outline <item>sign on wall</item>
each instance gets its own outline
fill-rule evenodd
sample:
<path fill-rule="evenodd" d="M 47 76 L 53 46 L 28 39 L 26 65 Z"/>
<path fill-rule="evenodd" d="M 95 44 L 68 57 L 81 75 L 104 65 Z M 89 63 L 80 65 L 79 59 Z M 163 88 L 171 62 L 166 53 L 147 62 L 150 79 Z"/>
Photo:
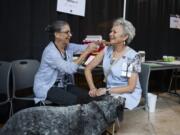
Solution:
<path fill-rule="evenodd" d="M 85 16 L 85 8 L 86 0 L 58 0 L 57 3 L 57 11 L 65 13 L 73 14 L 74 15 Z"/>
<path fill-rule="evenodd" d="M 180 29 L 180 16 L 178 15 L 170 15 L 170 28 L 176 29 Z"/>

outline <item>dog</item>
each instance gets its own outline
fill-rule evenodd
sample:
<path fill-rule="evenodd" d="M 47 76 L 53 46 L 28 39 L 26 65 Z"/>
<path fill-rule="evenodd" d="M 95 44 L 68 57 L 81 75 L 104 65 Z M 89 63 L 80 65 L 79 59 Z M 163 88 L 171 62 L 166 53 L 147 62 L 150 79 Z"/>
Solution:
<path fill-rule="evenodd" d="M 79 105 L 81 104 L 65 107 L 42 106 L 37 107 L 33 107 L 22 110 L 13 115 L 6 123 L 0 132 L 1 135 L 14 135 L 12 134 L 21 135 L 100 135 L 104 132 L 106 128 L 114 122 L 116 118 L 120 116 L 122 119 L 124 104 L 124 98 L 120 97 L 116 99 L 111 96 L 105 96 L 99 101 L 93 101 L 87 104 Z"/>

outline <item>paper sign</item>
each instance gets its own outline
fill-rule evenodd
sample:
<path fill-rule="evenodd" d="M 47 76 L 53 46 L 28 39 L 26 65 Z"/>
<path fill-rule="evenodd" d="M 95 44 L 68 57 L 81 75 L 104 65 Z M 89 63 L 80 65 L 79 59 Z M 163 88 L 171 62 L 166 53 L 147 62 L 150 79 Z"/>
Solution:
<path fill-rule="evenodd" d="M 57 3 L 57 11 L 67 13 L 81 16 L 85 16 L 85 6 L 86 0 L 58 0 Z"/>
<path fill-rule="evenodd" d="M 178 15 L 171 15 L 170 18 L 170 28 L 180 29 L 180 16 Z"/>

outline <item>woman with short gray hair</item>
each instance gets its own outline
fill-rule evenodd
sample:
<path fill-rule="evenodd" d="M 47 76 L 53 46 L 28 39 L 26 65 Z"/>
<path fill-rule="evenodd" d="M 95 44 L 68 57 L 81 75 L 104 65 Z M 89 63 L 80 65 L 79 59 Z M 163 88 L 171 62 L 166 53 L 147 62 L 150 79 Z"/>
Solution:
<path fill-rule="evenodd" d="M 135 29 L 131 22 L 128 21 L 123 19 L 124 18 L 119 18 L 113 22 L 113 25 L 109 34 L 110 41 L 109 45 L 96 56 L 91 63 L 86 66 L 85 71 L 85 75 L 90 89 L 89 94 L 92 97 L 101 96 L 106 94 L 110 94 L 115 97 L 123 97 L 126 99 L 125 103 L 125 107 L 129 109 L 133 109 L 134 108 L 139 104 L 142 90 L 139 81 L 138 73 L 141 71 L 141 65 L 140 58 L 137 52 L 128 46 L 126 45 L 129 45 L 133 39 L 135 35 Z M 106 88 L 97 88 L 95 85 L 93 80 L 91 71 L 100 63 L 102 63 L 103 67 L 104 75 L 105 76 Z"/>

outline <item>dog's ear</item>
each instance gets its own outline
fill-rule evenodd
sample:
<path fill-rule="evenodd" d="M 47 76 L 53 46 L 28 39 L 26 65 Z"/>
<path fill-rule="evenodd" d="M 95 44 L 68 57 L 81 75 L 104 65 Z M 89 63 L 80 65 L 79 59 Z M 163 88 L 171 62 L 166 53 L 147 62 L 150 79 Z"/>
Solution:
<path fill-rule="evenodd" d="M 122 121 L 123 119 L 124 110 L 125 106 L 125 100 L 127 99 L 120 97 L 118 97 L 118 100 L 122 103 L 118 106 L 117 106 L 116 110 L 118 119 L 120 120 L 118 121 Z"/>
<path fill-rule="evenodd" d="M 118 120 L 121 121 L 123 120 L 124 109 L 124 105 L 119 105 L 119 107 L 118 105 L 116 109 Z"/>

